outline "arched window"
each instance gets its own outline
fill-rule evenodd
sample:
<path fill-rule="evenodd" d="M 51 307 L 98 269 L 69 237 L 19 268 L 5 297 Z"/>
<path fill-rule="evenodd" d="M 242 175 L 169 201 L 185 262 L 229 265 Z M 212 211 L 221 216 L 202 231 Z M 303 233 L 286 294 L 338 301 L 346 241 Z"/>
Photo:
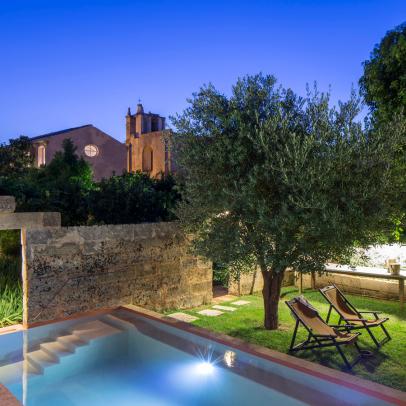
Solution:
<path fill-rule="evenodd" d="M 37 155 L 38 163 L 38 167 L 44 166 L 46 163 L 46 150 L 44 145 L 39 145 L 38 148 L 38 157 Z"/>
<path fill-rule="evenodd" d="M 143 149 L 142 160 L 142 168 L 143 172 L 152 172 L 153 168 L 153 151 L 151 147 L 148 146 Z"/>

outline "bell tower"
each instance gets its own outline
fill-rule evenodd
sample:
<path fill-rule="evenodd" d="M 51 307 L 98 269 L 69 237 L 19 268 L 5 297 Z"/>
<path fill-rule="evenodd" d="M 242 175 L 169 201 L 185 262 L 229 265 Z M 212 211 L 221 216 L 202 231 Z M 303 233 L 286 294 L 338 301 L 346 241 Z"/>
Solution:
<path fill-rule="evenodd" d="M 126 141 L 128 157 L 127 162 L 127 168 L 128 172 L 141 171 L 155 177 L 168 173 L 170 169 L 168 149 L 164 140 L 165 124 L 165 118 L 151 112 L 145 113 L 143 106 L 139 101 L 136 111 L 133 115 L 129 106 L 126 116 Z"/>

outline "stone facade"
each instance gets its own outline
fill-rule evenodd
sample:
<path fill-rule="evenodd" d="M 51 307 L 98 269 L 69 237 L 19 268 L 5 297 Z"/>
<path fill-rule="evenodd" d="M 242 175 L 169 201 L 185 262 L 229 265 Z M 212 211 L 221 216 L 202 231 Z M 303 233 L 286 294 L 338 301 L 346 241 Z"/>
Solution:
<path fill-rule="evenodd" d="M 247 273 L 240 275 L 240 279 L 236 281 L 231 279 L 230 280 L 228 288 L 230 294 L 239 295 L 246 295 L 262 291 L 263 285 L 263 278 L 261 273 L 258 269 L 254 278 L 254 273 Z M 290 270 L 284 272 L 285 273 L 283 281 L 282 286 L 289 286 L 294 285 L 294 272 Z"/>
<path fill-rule="evenodd" d="M 56 152 L 62 150 L 63 141 L 69 137 L 77 148 L 77 154 L 85 159 L 91 166 L 93 170 L 94 179 L 98 181 L 104 178 L 110 178 L 113 174 L 120 175 L 126 171 L 126 146 L 114 138 L 92 125 L 84 125 L 86 126 L 77 127 L 46 134 L 31 138 L 32 144 L 32 153 L 34 156 L 34 162 L 37 167 L 48 164 L 53 158 Z"/>
<path fill-rule="evenodd" d="M 65 317 L 76 313 L 126 304 L 134 304 L 157 310 L 192 307 L 208 303 L 212 300 L 212 265 L 189 254 L 187 241 L 175 223 L 156 223 L 150 224 L 51 228 L 39 230 L 27 230 L 25 234 L 24 297 L 25 306 L 24 319 L 25 324 Z"/>
<path fill-rule="evenodd" d="M 169 132 L 165 131 L 165 118 L 153 113 L 145 113 L 142 104 L 138 104 L 136 113 L 132 115 L 129 107 L 126 117 L 126 129 L 127 159 L 127 172 L 141 171 L 148 174 L 152 177 L 157 177 L 172 171 L 171 164 L 171 159 L 168 140 Z"/>

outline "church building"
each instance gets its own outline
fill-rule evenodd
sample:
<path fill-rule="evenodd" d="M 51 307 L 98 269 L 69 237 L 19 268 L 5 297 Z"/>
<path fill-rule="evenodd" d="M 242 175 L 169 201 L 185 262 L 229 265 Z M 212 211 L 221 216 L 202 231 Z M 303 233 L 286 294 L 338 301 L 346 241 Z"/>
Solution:
<path fill-rule="evenodd" d="M 120 175 L 126 171 L 126 146 L 111 136 L 96 127 L 89 124 L 83 126 L 71 128 L 45 134 L 31 138 L 32 146 L 32 153 L 34 157 L 34 162 L 36 167 L 41 167 L 47 165 L 53 158 L 57 152 L 62 150 L 63 141 L 66 139 L 71 139 L 77 149 L 77 154 L 85 159 L 92 167 L 94 179 L 98 181 L 104 178 L 109 178 L 113 175 Z"/>
<path fill-rule="evenodd" d="M 53 158 L 56 152 L 61 150 L 63 142 L 67 138 L 71 139 L 77 149 L 78 155 L 83 157 L 92 167 L 95 181 L 115 175 L 120 175 L 124 172 L 132 172 L 141 171 L 152 177 L 162 177 L 175 169 L 171 159 L 168 138 L 171 132 L 165 129 L 165 118 L 153 113 L 144 113 L 143 105 L 139 103 L 135 114 L 131 114 L 130 107 L 126 116 L 126 140 L 125 144 L 105 133 L 92 125 L 86 125 L 62 130 L 45 134 L 31 138 L 32 144 L 32 152 L 37 168 L 48 164 Z"/>
<path fill-rule="evenodd" d="M 126 134 L 127 156 L 127 172 L 141 171 L 148 174 L 152 177 L 159 177 L 167 174 L 172 171 L 171 164 L 171 159 L 168 140 L 169 132 L 165 130 L 165 118 L 153 113 L 145 113 L 142 104 L 138 103 L 136 113 L 132 115 L 129 107 L 126 117 Z"/>

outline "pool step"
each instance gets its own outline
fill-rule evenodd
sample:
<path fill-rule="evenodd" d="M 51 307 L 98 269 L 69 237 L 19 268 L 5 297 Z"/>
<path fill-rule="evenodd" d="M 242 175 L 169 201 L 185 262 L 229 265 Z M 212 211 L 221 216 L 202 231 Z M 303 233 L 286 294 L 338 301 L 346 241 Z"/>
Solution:
<path fill-rule="evenodd" d="M 82 340 L 89 341 L 98 338 L 110 336 L 122 332 L 122 330 L 118 328 L 108 324 L 100 320 L 93 320 L 95 321 L 86 322 L 76 326 L 72 329 L 72 333 L 77 336 Z"/>
<path fill-rule="evenodd" d="M 76 345 L 75 347 L 57 340 L 58 341 L 47 342 L 40 344 L 40 349 L 52 356 L 66 355 L 74 352 L 76 348 Z M 85 344 L 84 342 L 83 345 Z"/>
<path fill-rule="evenodd" d="M 81 322 L 70 327 L 70 330 L 64 332 L 57 336 L 50 338 L 51 341 L 46 341 L 40 344 L 27 353 L 24 360 L 21 360 L 0 366 L 0 382 L 5 383 L 18 382 L 23 375 L 23 370 L 29 375 L 41 375 L 47 367 L 58 364 L 63 357 L 68 356 L 76 352 L 79 347 L 89 345 L 91 341 L 123 332 L 125 329 L 125 323 L 113 317 L 105 320 L 96 320 Z"/>
<path fill-rule="evenodd" d="M 74 334 L 68 334 L 57 337 L 55 342 L 59 343 L 72 352 L 75 352 L 76 348 L 82 346 L 87 345 L 88 341 L 81 338 Z"/>
<path fill-rule="evenodd" d="M 31 351 L 27 354 L 27 358 L 29 371 L 35 374 L 42 374 L 45 368 L 60 362 L 60 358 L 74 353 L 78 347 L 86 345 L 91 341 L 96 339 L 113 335 L 123 331 L 99 320 L 95 320 L 74 325 L 71 329 L 70 334 L 66 334 L 58 337 L 53 341 L 41 343 L 39 349 Z"/>
<path fill-rule="evenodd" d="M 4 384 L 14 383 L 20 381 L 23 375 L 24 367 L 24 361 L 18 361 L 13 363 L 0 366 L 0 382 Z M 27 362 L 26 367 L 26 371 L 28 376 L 32 376 L 41 375 L 43 372 L 42 367 L 41 369 L 34 365 Z"/>
<path fill-rule="evenodd" d="M 59 362 L 59 357 L 56 355 L 52 355 L 42 349 L 37 350 L 29 352 L 27 355 L 28 367 L 34 371 L 38 371 L 42 372 L 45 367 L 55 364 Z"/>

